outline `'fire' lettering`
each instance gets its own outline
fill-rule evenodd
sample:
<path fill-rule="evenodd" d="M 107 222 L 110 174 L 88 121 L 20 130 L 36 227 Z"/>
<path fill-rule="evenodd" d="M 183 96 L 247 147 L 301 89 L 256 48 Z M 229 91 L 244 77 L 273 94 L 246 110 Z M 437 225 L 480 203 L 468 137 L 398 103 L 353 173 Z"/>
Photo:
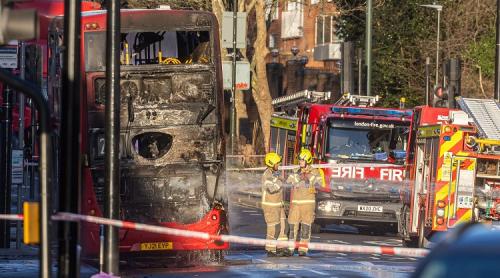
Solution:
<path fill-rule="evenodd" d="M 331 170 L 331 176 L 335 178 L 349 178 L 354 179 L 352 178 L 359 179 L 364 179 L 364 168 L 360 167 L 355 167 L 347 166 L 345 167 L 332 167 Z"/>
<path fill-rule="evenodd" d="M 397 181 L 403 181 L 403 174 L 404 174 L 403 170 L 399 169 L 381 169 L 380 172 L 380 180 Z"/>

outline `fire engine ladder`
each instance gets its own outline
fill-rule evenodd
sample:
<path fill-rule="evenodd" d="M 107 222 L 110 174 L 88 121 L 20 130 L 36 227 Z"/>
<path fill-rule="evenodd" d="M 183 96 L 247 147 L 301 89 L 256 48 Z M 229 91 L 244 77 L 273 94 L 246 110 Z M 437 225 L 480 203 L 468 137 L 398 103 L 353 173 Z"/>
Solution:
<path fill-rule="evenodd" d="M 312 103 L 316 103 L 324 101 L 330 100 L 331 96 L 331 92 L 320 92 L 314 91 L 304 90 L 296 93 L 276 98 L 272 100 L 272 105 L 276 108 L 295 106 L 299 104 L 305 103 L 307 102 Z"/>
<path fill-rule="evenodd" d="M 371 107 L 375 105 L 379 100 L 379 96 L 372 96 L 352 95 L 348 93 L 342 96 L 335 104 L 335 105 L 342 106 L 352 106 L 367 107 Z"/>
<path fill-rule="evenodd" d="M 487 139 L 493 139 L 500 140 L 500 104 L 492 99 L 478 99 L 466 98 L 458 97 L 457 101 L 461 109 L 467 113 L 474 121 L 478 129 L 480 136 Z"/>

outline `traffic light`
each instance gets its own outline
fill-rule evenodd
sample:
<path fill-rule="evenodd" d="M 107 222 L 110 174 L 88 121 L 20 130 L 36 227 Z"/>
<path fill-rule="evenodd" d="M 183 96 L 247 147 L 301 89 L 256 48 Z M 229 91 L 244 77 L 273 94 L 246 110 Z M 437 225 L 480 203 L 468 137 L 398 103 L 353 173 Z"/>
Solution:
<path fill-rule="evenodd" d="M 456 103 L 455 98 L 461 95 L 461 59 L 452 58 L 448 60 L 447 71 L 448 81 L 447 87 L 448 95 L 448 108 L 456 108 Z"/>
<path fill-rule="evenodd" d="M 434 89 L 433 105 L 431 106 L 436 107 L 448 107 L 448 92 L 447 88 L 443 88 L 440 86 Z"/>
<path fill-rule="evenodd" d="M 10 41 L 15 40 L 28 40 L 37 38 L 39 33 L 38 19 L 38 15 L 36 9 L 27 9 L 13 10 L 8 7 L 9 2 L 10 3 L 14 1 L 8 1 L 0 0 L 0 45 L 6 44 Z"/>

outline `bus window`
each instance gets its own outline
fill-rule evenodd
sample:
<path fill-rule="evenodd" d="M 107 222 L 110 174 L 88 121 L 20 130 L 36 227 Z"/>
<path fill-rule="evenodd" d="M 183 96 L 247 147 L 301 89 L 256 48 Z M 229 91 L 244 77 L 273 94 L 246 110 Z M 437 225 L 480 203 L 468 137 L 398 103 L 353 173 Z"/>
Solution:
<path fill-rule="evenodd" d="M 155 32 L 130 32 L 121 34 L 121 61 L 122 65 L 137 65 L 160 64 L 170 65 L 187 64 L 207 64 L 212 62 L 209 31 L 157 31 Z M 105 66 L 105 54 L 106 50 L 105 43 L 105 32 L 85 32 L 85 65 L 87 71 L 103 71 Z"/>

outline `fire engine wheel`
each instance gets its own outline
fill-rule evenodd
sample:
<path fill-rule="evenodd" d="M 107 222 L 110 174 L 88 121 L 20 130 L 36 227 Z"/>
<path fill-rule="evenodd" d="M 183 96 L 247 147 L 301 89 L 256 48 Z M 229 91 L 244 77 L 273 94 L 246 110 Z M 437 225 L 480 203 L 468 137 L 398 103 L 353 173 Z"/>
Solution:
<path fill-rule="evenodd" d="M 313 223 L 311 227 L 311 228 L 312 233 L 321 233 L 321 228 L 322 230 L 323 226 L 319 224 Z"/>
<path fill-rule="evenodd" d="M 418 238 L 418 247 L 421 248 L 425 247 L 426 240 L 425 235 L 425 221 L 424 217 L 419 217 Z"/>
<path fill-rule="evenodd" d="M 410 237 L 410 239 L 403 239 L 402 242 L 403 247 L 417 248 L 418 246 L 418 237 Z"/>

